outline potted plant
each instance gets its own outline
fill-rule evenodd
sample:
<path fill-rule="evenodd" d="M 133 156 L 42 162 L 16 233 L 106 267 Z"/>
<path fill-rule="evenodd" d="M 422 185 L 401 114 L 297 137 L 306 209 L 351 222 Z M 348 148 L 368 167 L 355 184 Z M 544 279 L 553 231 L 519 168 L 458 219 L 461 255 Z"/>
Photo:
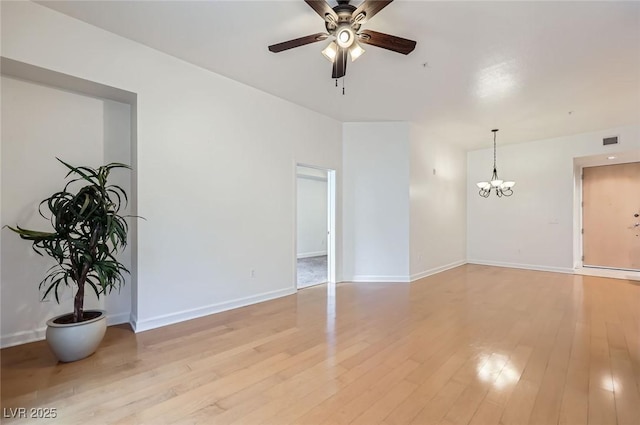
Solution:
<path fill-rule="evenodd" d="M 24 239 L 32 242 L 34 251 L 41 255 L 45 253 L 58 263 L 50 268 L 39 285 L 45 299 L 52 292 L 60 304 L 59 290 L 65 287 L 75 287 L 73 312 L 52 318 L 47 323 L 46 339 L 58 359 L 65 362 L 75 361 L 94 354 L 106 331 L 106 312 L 102 310 L 83 310 L 86 286 L 90 286 L 98 298 L 125 284 L 124 275 L 129 273 L 126 267 L 116 258 L 116 254 L 127 246 L 128 223 L 119 213 L 128 201 L 126 192 L 118 185 L 109 185 L 107 181 L 111 169 L 131 167 L 120 163 L 110 163 L 96 169 L 84 166 L 75 167 L 57 158 L 69 171 L 65 178 L 73 177 L 62 189 L 40 202 L 39 211 L 42 216 L 50 220 L 53 230 L 49 232 L 6 226 Z"/>

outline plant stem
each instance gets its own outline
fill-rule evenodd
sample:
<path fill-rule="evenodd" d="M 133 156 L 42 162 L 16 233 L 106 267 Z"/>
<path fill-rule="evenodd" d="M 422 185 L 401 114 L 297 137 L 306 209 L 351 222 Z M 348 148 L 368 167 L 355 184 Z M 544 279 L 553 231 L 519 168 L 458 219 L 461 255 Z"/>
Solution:
<path fill-rule="evenodd" d="M 78 290 L 75 297 L 74 302 L 73 322 L 77 323 L 83 320 L 83 311 L 84 293 L 85 285 L 90 266 L 90 262 L 84 262 L 83 266 L 76 283 L 78 287 Z M 90 247 L 91 255 L 95 257 L 96 253 L 99 231 L 100 233 L 100 229 L 97 225 L 92 232 L 90 243 Z"/>
<path fill-rule="evenodd" d="M 78 290 L 76 294 L 74 299 L 74 303 L 73 322 L 77 323 L 81 321 L 83 317 L 83 312 L 84 290 L 84 282 L 85 278 L 77 282 Z M 84 265 L 84 269 L 88 269 L 88 265 Z M 86 276 L 85 272 L 82 274 Z"/>

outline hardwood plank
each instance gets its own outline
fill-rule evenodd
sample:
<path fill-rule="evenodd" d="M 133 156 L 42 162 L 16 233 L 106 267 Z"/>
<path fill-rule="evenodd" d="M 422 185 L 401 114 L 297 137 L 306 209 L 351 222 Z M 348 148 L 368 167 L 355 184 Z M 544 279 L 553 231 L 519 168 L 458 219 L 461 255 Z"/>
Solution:
<path fill-rule="evenodd" d="M 452 406 L 465 389 L 464 385 L 452 380 L 450 380 L 434 397 L 433 399 L 427 402 L 410 423 L 411 424 L 432 424 L 440 422 Z"/>
<path fill-rule="evenodd" d="M 377 382 L 366 390 L 337 410 L 332 412 L 330 418 L 327 419 L 326 423 L 337 424 L 348 424 L 384 397 L 388 390 L 404 380 L 418 364 L 414 361 L 410 359 L 394 368 L 387 374 L 379 378 Z"/>
<path fill-rule="evenodd" d="M 619 425 L 626 424 L 632 424 L 640 418 L 640 394 L 639 387 L 633 376 L 633 372 L 632 363 L 625 345 L 625 349 L 617 348 L 610 348 L 610 355 L 614 384 L 614 395 L 616 410 L 617 421 Z"/>
<path fill-rule="evenodd" d="M 507 404 L 513 392 L 516 387 L 525 368 L 532 351 L 531 347 L 519 345 L 513 352 L 504 368 L 503 368 L 486 396 L 486 400 L 504 408 Z"/>
<path fill-rule="evenodd" d="M 590 330 L 588 326 L 582 323 L 577 323 L 573 337 L 572 347 L 567 370 L 558 424 L 563 425 L 582 424 L 587 423 L 588 419 L 589 368 L 590 336 Z"/>
<path fill-rule="evenodd" d="M 582 392 L 573 388 L 565 387 L 561 404 L 561 409 L 559 417 L 558 424 L 563 425 L 586 424 L 588 421 L 588 392 Z"/>
<path fill-rule="evenodd" d="M 536 383 L 527 380 L 521 379 L 514 390 L 503 412 L 500 423 L 504 425 L 519 425 L 529 423 L 529 419 L 534 405 L 535 399 L 538 393 L 539 387 Z"/>
<path fill-rule="evenodd" d="M 356 425 L 368 425 L 382 422 L 383 419 L 410 394 L 417 388 L 417 385 L 404 380 L 391 388 L 389 388 L 387 393 L 373 405 L 367 408 L 364 413 L 363 413 L 350 423 Z"/>
<path fill-rule="evenodd" d="M 617 424 L 614 396 L 612 392 L 600 388 L 596 388 L 589 391 L 588 400 L 588 425 L 602 425 Z"/>
<path fill-rule="evenodd" d="M 575 321 L 568 319 L 569 312 L 567 309 L 555 338 L 554 345 L 536 398 L 529 422 L 531 424 L 553 424 L 558 422 L 561 408 L 562 397 L 565 385 L 568 365 L 570 358 L 575 326 Z"/>
<path fill-rule="evenodd" d="M 451 380 L 451 378 L 462 365 L 466 362 L 467 358 L 463 353 L 467 351 L 465 347 L 452 356 L 441 365 L 430 378 L 425 381 L 407 398 L 385 418 L 385 423 L 392 425 L 395 424 L 405 424 L 411 422 L 420 412 L 424 407 L 424 403 L 428 402 L 437 395 L 444 386 L 450 382 L 457 384 L 462 392 L 464 385 Z M 443 411 L 443 416 L 447 412 Z"/>
<path fill-rule="evenodd" d="M 487 391 L 487 388 L 475 385 L 468 385 L 454 403 L 447 413 L 444 419 L 450 424 L 457 425 L 464 425 L 468 424 L 486 395 Z"/>
<path fill-rule="evenodd" d="M 614 381 L 611 368 L 606 326 L 607 315 L 606 312 L 606 303 L 609 299 L 604 294 L 600 294 L 604 302 L 595 304 L 594 303 L 591 314 L 591 332 L 588 407 L 588 424 L 616 424 L 616 415 L 614 395 Z"/>
<path fill-rule="evenodd" d="M 502 414 L 504 407 L 487 400 L 486 398 L 480 405 L 468 425 L 495 425 L 499 424 Z"/>

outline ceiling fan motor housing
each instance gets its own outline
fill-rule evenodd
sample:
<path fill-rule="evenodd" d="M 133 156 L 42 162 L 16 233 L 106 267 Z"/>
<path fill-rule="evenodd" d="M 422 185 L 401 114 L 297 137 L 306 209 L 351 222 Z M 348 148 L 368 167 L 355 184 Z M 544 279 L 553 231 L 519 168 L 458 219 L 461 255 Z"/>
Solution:
<path fill-rule="evenodd" d="M 336 30 L 345 25 L 350 25 L 354 32 L 357 32 L 361 26 L 354 18 L 352 13 L 356 10 L 356 6 L 350 5 L 348 1 L 339 1 L 337 5 L 333 9 L 338 18 L 336 22 L 334 16 L 329 14 L 325 14 L 325 26 L 329 34 L 336 35 Z"/>

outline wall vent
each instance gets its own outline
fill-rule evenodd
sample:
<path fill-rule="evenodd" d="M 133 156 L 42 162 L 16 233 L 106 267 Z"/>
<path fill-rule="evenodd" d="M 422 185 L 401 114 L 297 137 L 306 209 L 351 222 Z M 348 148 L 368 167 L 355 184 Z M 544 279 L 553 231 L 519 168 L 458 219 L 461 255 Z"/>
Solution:
<path fill-rule="evenodd" d="M 613 137 L 609 137 L 603 138 L 603 145 L 609 145 L 618 144 L 618 136 L 611 136 Z"/>

